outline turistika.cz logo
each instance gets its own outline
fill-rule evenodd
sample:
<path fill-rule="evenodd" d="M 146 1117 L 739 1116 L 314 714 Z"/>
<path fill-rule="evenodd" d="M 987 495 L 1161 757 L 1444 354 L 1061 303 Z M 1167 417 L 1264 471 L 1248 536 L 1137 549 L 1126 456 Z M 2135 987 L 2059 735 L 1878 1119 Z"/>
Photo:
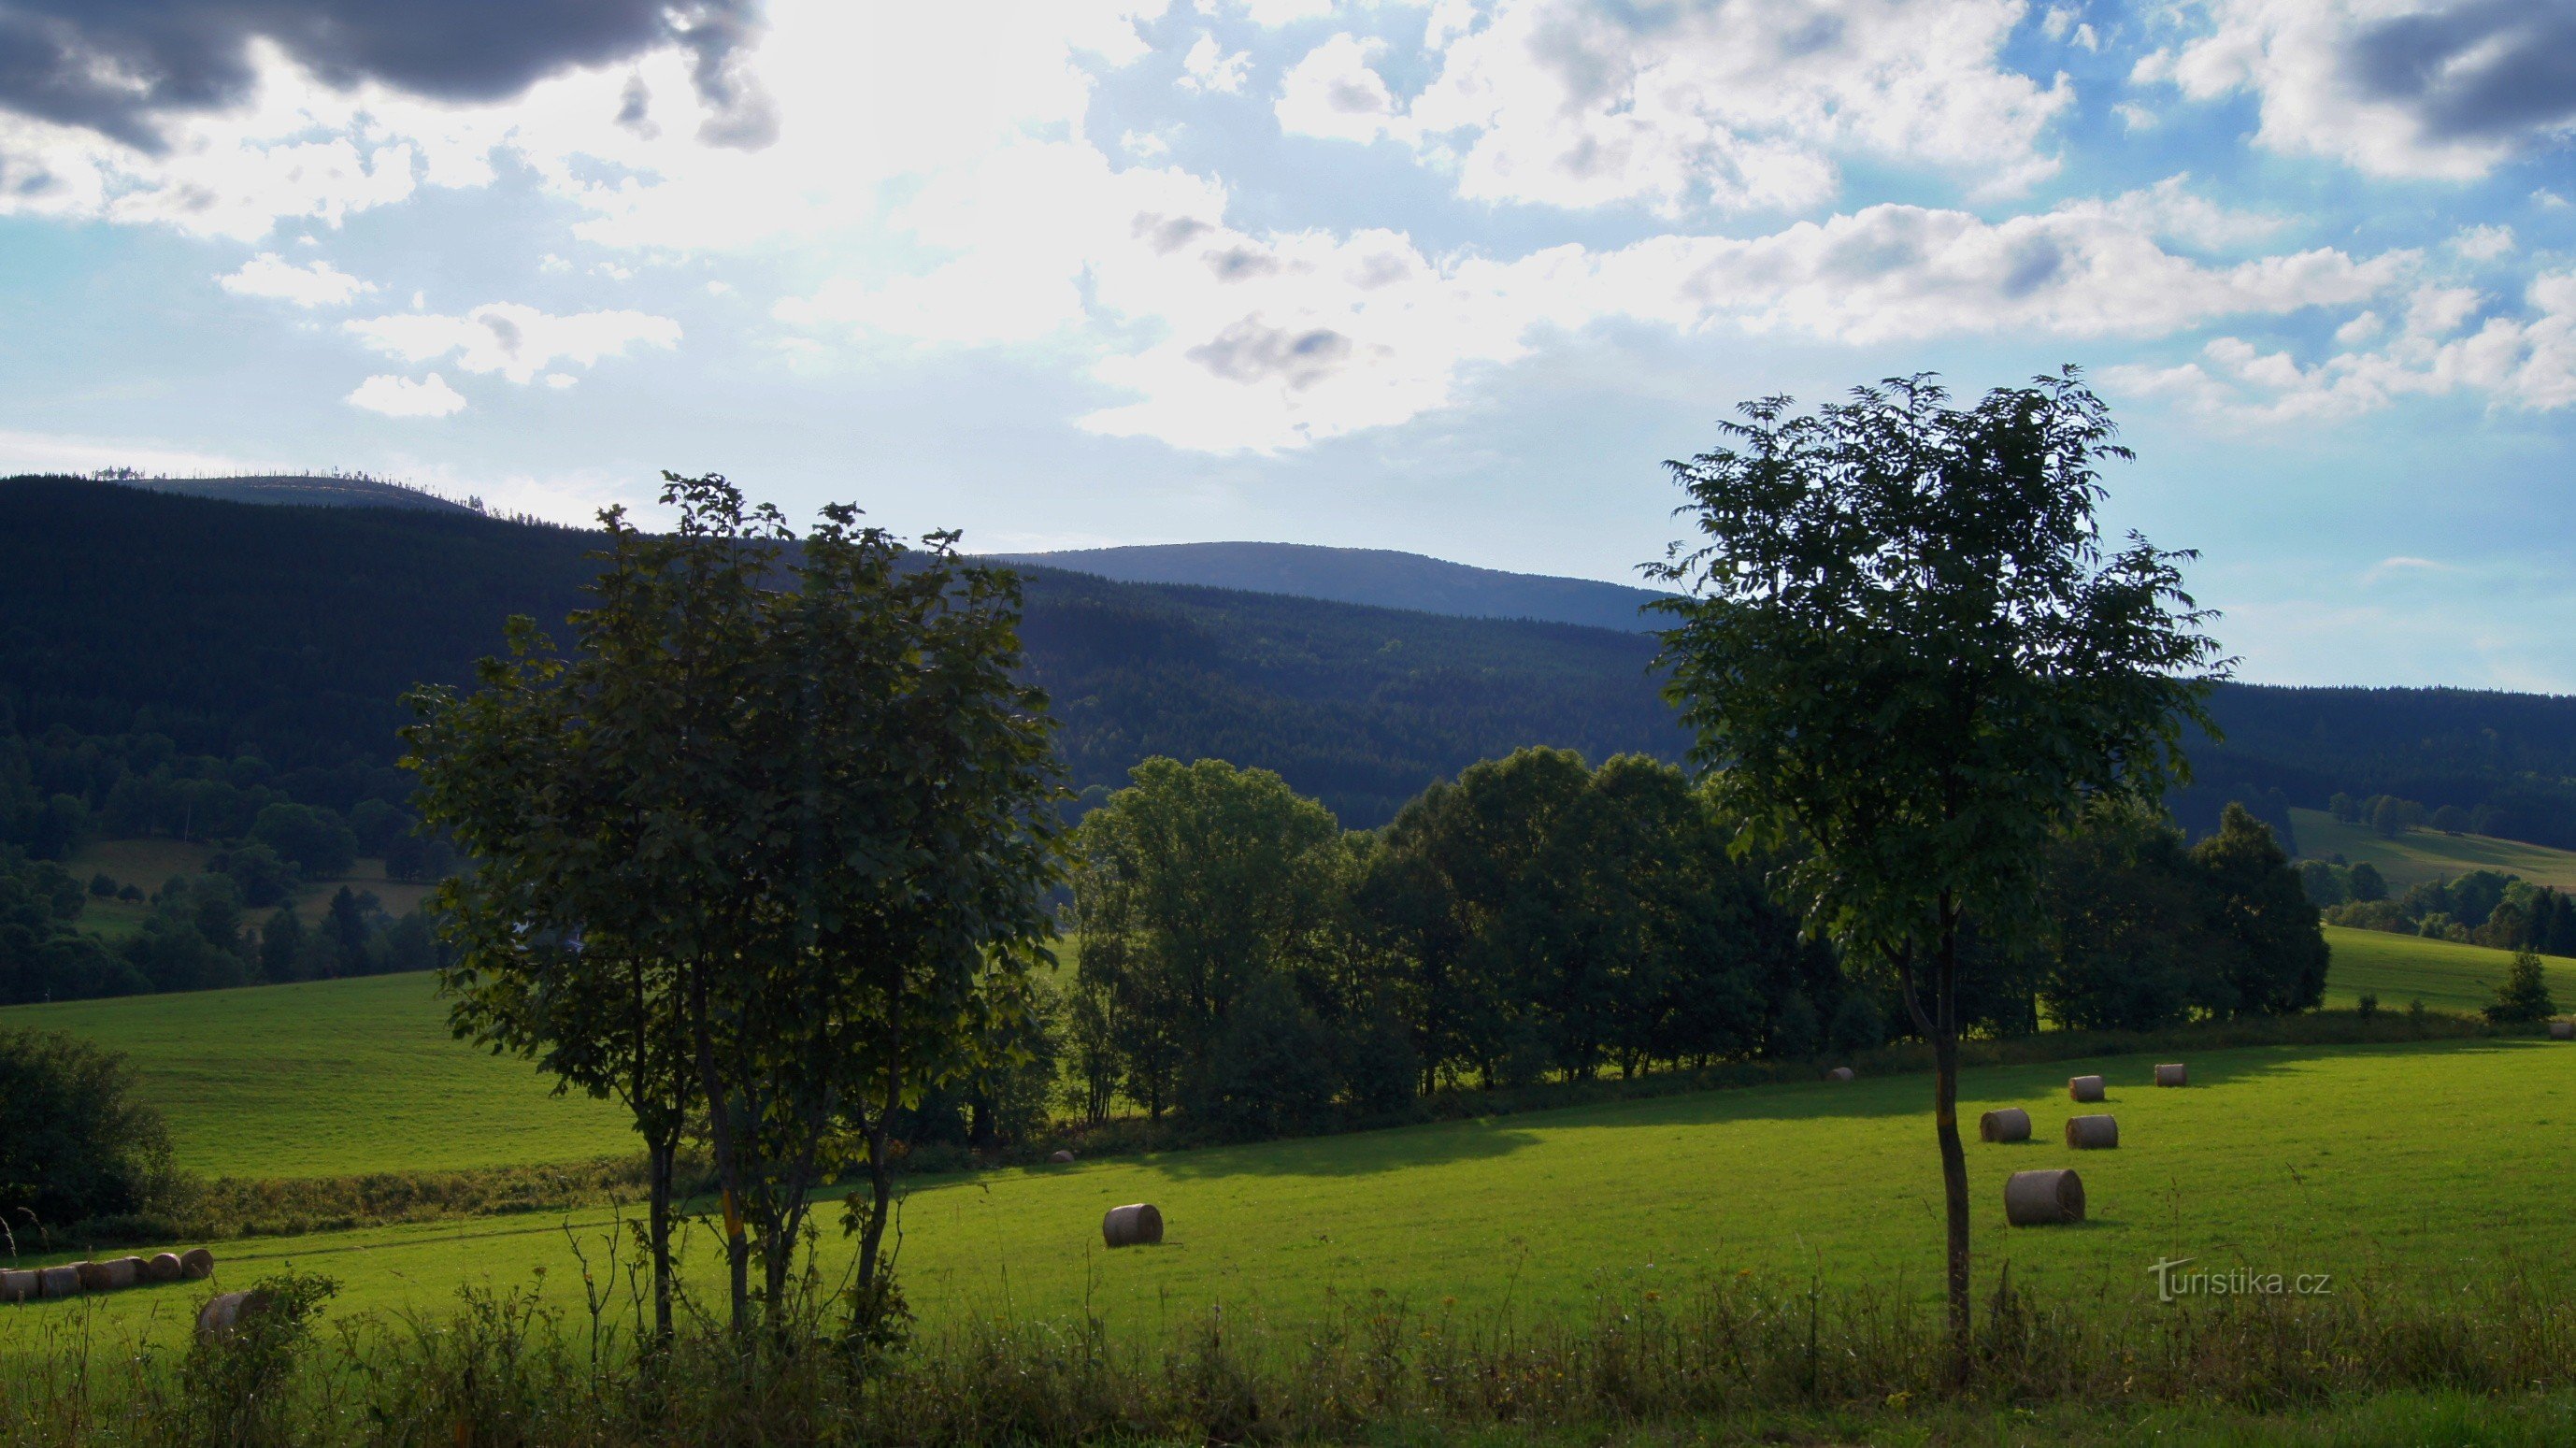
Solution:
<path fill-rule="evenodd" d="M 2172 1303 L 2186 1297 L 2315 1295 L 2332 1295 L 2332 1273 L 2287 1274 L 2258 1272 L 2249 1268 L 2185 1271 L 2197 1258 L 2161 1259 L 2147 1269 L 2156 1280 L 2159 1302 Z"/>

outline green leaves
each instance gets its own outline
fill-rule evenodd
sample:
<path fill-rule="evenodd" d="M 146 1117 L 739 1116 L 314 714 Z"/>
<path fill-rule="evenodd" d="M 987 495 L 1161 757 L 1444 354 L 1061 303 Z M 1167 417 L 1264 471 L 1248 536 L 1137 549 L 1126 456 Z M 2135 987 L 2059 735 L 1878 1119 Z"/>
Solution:
<path fill-rule="evenodd" d="M 1723 448 L 1671 465 L 1699 534 L 1649 571 L 1688 590 L 1664 636 L 1672 696 L 1699 737 L 1695 753 L 1723 810 L 1743 821 L 1742 848 L 1783 856 L 1782 883 L 1822 929 L 1858 949 L 1899 951 L 1937 935 L 1946 909 L 2008 933 L 2025 920 L 2047 832 L 2085 798 L 2157 799 L 2183 771 L 2182 726 L 2207 723 L 2201 695 L 2226 669 L 2178 572 L 2191 555 L 2157 550 L 2140 538 L 2106 554 L 2095 517 L 2102 460 L 2122 457 L 2107 410 L 2071 370 L 1957 409 L 1928 377 L 1899 378 L 1804 415 L 1780 397 L 1745 405 Z"/>

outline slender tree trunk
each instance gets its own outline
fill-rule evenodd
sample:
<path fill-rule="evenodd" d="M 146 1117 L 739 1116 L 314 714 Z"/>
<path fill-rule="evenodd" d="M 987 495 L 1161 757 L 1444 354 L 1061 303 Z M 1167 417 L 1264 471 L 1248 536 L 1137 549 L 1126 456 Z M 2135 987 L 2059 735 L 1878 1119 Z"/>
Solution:
<path fill-rule="evenodd" d="M 1959 1037 L 1955 997 L 1958 921 L 1946 895 L 1942 907 L 1941 937 L 1935 985 L 1936 1132 L 1942 1163 L 1947 1234 L 1947 1296 L 1952 1355 L 1951 1374 L 1954 1386 L 1965 1387 L 1971 1369 L 1971 1259 L 1970 1204 L 1966 1164 L 1957 1116 Z"/>
<path fill-rule="evenodd" d="M 657 1346 L 667 1347 L 673 1334 L 672 1307 L 671 1212 L 676 1166 L 676 1139 L 664 1136 L 649 1143 L 648 1239 L 652 1259 L 654 1327 Z"/>
<path fill-rule="evenodd" d="M 749 1244 L 743 1230 L 740 1170 L 729 1099 L 716 1064 L 709 1013 L 711 1006 L 703 965 L 693 971 L 691 991 L 695 1054 L 708 1110 L 711 1143 L 721 1192 L 732 1328 L 739 1339 L 747 1336 L 750 1329 Z"/>

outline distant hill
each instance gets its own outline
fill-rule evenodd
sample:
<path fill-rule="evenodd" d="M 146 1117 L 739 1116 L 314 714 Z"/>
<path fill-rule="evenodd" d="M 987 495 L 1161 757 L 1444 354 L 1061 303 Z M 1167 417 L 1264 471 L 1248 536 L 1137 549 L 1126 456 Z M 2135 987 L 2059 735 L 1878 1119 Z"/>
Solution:
<path fill-rule="evenodd" d="M 1666 595 L 1647 589 L 1600 581 L 1498 571 L 1398 551 L 1259 542 L 1254 541 L 1135 546 L 998 555 L 1008 560 L 1092 574 L 1121 582 L 1199 585 L 1476 618 L 1527 619 L 1645 633 L 1659 626 L 1654 615 L 1639 613 L 1642 606 Z"/>
<path fill-rule="evenodd" d="M 0 814 L 9 810 L 8 734 L 163 735 L 186 755 L 251 753 L 282 770 L 356 771 L 376 782 L 397 753 L 398 695 L 416 681 L 468 683 L 475 658 L 500 650 L 504 618 L 525 612 L 561 638 L 601 540 L 597 531 L 515 524 L 470 513 L 338 507 L 253 508 L 72 479 L 0 480 Z M 1117 582 L 1085 574 L 1025 566 L 1025 638 L 1035 680 L 1050 692 L 1073 785 L 1114 787 L 1145 756 L 1216 757 L 1275 770 L 1354 827 L 1377 825 L 1432 781 L 1529 743 L 1571 747 L 1596 760 L 1624 751 L 1678 758 L 1685 742 L 1649 671 L 1655 644 L 1642 635 L 1547 623 L 1447 617 L 1270 594 Z M 70 775 L 26 782 L 36 798 L 87 787 Z"/>
<path fill-rule="evenodd" d="M 284 770 L 356 771 L 392 790 L 399 694 L 415 681 L 467 682 L 473 659 L 499 649 L 504 617 L 525 612 L 558 634 L 592 569 L 597 532 L 508 522 L 460 508 L 298 507 L 263 509 L 70 479 L 0 480 L 0 804 L 89 789 L 69 748 L 60 778 L 12 777 L 9 736 L 153 734 L 191 755 L 251 753 Z M 1217 757 L 1274 770 L 1356 827 L 1379 824 L 1429 782 L 1526 744 L 1564 745 L 1596 761 L 1626 750 L 1679 759 L 1686 742 L 1653 674 L 1654 639 L 1635 631 L 1433 613 L 1418 593 L 1405 610 L 1233 587 L 1130 583 L 1026 562 L 1026 640 L 1035 679 L 1051 693 L 1074 786 L 1114 786 L 1145 756 Z M 2290 829 L 2293 807 L 2321 808 L 2336 791 L 2485 810 L 2494 836 L 2576 850 L 2576 698 L 2440 689 L 2295 689 L 2228 684 L 2211 701 L 2226 742 L 2192 741 L 2195 784 L 2168 801 L 2182 825 L 2206 834 L 2231 799 Z M 1574 580 L 1518 580 L 1642 594 Z"/>
<path fill-rule="evenodd" d="M 128 487 L 176 495 L 241 503 L 407 509 L 435 512 L 468 513 L 476 511 L 464 505 L 403 484 L 370 478 L 315 475 L 254 475 L 210 478 L 124 477 L 102 480 Z"/>

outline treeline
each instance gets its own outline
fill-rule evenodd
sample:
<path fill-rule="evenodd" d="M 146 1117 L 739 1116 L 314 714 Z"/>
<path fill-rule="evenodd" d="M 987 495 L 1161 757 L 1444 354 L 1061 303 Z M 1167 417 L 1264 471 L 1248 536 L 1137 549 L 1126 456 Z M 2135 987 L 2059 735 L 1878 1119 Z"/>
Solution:
<path fill-rule="evenodd" d="M 1080 959 L 1018 1047 L 1024 1061 L 925 1103 L 915 1141 L 1008 1139 L 1042 1126 L 1058 1079 L 1074 1116 L 1099 1123 L 1123 1104 L 1156 1116 L 1175 1112 L 1222 1133 L 1264 1135 L 1385 1114 L 1438 1087 L 1499 1087 L 1753 1059 L 1796 1060 L 1869 1049 L 1916 1033 L 1881 962 L 1835 958 L 1769 894 L 1762 865 L 1730 854 L 1733 831 L 1675 766 L 1631 755 L 1592 768 L 1568 750 L 1526 749 L 1431 787 L 1379 831 L 1350 831 L 1269 771 L 1150 759 L 1076 829 L 1068 926 Z M 2010 1037 L 2041 1025 L 2148 1030 L 2189 1020 L 2288 1014 L 2320 1003 L 2327 959 L 2317 912 L 2269 829 L 2240 808 L 2196 847 L 2165 819 L 2097 811 L 2053 841 L 2040 939 L 2014 951 L 1983 942 L 1960 1007 L 1978 1035 Z"/>
<path fill-rule="evenodd" d="M 130 884 L 121 892 L 148 905 L 135 931 L 112 942 L 77 926 L 88 897 L 120 893 L 117 883 L 100 874 L 85 885 L 56 862 L 30 859 L 14 846 L 0 846 L 0 1005 L 205 989 L 428 969 L 440 964 L 440 948 L 428 921 L 418 912 L 392 917 L 373 894 L 344 885 L 336 890 L 319 924 L 306 924 L 289 900 L 255 919 L 234 876 L 213 872 L 174 877 L 147 896 Z"/>
<path fill-rule="evenodd" d="M 280 770 L 255 753 L 184 754 L 167 734 L 148 732 L 88 736 L 58 724 L 33 738 L 0 726 L 0 844 L 14 845 L 35 859 L 65 861 L 95 840 L 163 837 L 189 842 L 241 841 L 270 860 L 245 859 L 246 904 L 269 905 L 279 897 L 256 882 L 264 865 L 289 867 L 308 879 L 339 876 L 360 856 L 385 858 L 389 879 L 436 880 L 454 869 L 453 850 L 415 833 L 416 819 L 404 808 L 411 791 L 411 776 L 391 766 L 355 762 Z"/>
<path fill-rule="evenodd" d="M 2509 873 L 2484 869 L 2418 883 L 2392 899 L 2377 871 L 2366 861 L 2349 866 L 2312 860 L 2301 865 L 2301 881 L 2330 924 L 2563 956 L 2576 956 L 2576 895 L 2534 884 Z"/>

